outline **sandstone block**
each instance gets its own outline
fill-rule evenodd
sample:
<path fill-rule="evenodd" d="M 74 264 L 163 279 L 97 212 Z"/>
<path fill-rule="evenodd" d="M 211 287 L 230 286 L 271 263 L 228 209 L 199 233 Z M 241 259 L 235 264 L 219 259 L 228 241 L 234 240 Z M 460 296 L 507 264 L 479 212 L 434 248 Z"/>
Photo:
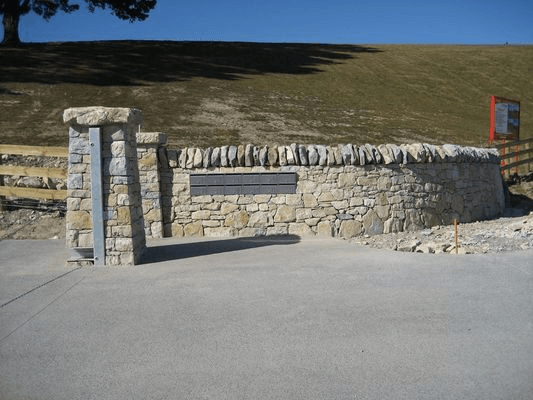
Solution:
<path fill-rule="evenodd" d="M 331 222 L 327 221 L 323 221 L 318 223 L 317 228 L 317 235 L 325 237 L 332 237 L 333 235 L 333 225 Z"/>
<path fill-rule="evenodd" d="M 348 239 L 348 238 L 352 238 L 361 234 L 362 232 L 363 227 L 361 223 L 355 220 L 345 220 L 341 222 L 341 223 L 339 231 L 339 235 L 340 237 Z"/>
<path fill-rule="evenodd" d="M 66 224 L 66 230 L 77 230 L 92 229 L 92 220 L 91 216 L 88 211 L 68 211 L 66 218 L 67 223 Z"/>
<path fill-rule="evenodd" d="M 211 166 L 216 168 L 221 166 L 221 155 L 220 153 L 221 151 L 219 147 L 215 147 L 212 151 L 210 159 L 210 164 Z"/>
<path fill-rule="evenodd" d="M 295 165 L 296 163 L 296 158 L 290 146 L 285 146 L 285 153 L 288 165 Z"/>
<path fill-rule="evenodd" d="M 383 234 L 384 233 L 395 233 L 403 231 L 403 220 L 396 218 L 392 217 L 394 218 L 390 218 L 384 222 Z"/>
<path fill-rule="evenodd" d="M 249 216 L 248 212 L 247 212 L 243 210 L 228 215 L 224 223 L 225 226 L 233 227 L 239 229 L 244 227 L 247 226 L 249 220 Z"/>
<path fill-rule="evenodd" d="M 308 155 L 308 162 L 310 166 L 318 165 L 319 161 L 319 155 L 317 149 L 315 145 L 311 145 L 307 147 Z"/>
<path fill-rule="evenodd" d="M 312 210 L 308 208 L 299 208 L 297 209 L 296 210 L 296 221 L 299 222 L 300 222 L 313 217 L 312 212 Z"/>
<path fill-rule="evenodd" d="M 204 235 L 210 237 L 230 237 L 235 236 L 236 232 L 234 228 L 230 227 L 219 227 L 211 228 L 207 227 L 205 228 L 204 229 Z"/>
<path fill-rule="evenodd" d="M 267 228 L 267 235 L 287 235 L 288 233 L 288 225 L 286 224 L 280 224 L 270 227 Z"/>
<path fill-rule="evenodd" d="M 187 236 L 203 236 L 203 227 L 201 221 L 196 221 L 185 225 L 184 230 L 184 235 Z"/>
<path fill-rule="evenodd" d="M 375 235 L 383 233 L 384 225 L 383 221 L 379 217 L 375 211 L 369 210 L 363 217 L 363 225 L 365 233 L 369 235 Z"/>
<path fill-rule="evenodd" d="M 278 208 L 276 213 L 274 217 L 274 222 L 294 222 L 296 219 L 296 211 L 294 207 L 285 205 L 280 205 Z"/>
<path fill-rule="evenodd" d="M 196 168 L 201 168 L 203 165 L 203 151 L 200 149 L 196 149 L 194 154 L 193 163 L 193 167 Z"/>
<path fill-rule="evenodd" d="M 327 164 L 327 151 L 326 146 L 322 145 L 317 145 L 316 147 L 319 159 L 318 160 L 318 165 L 322 166 L 326 166 Z"/>
<path fill-rule="evenodd" d="M 348 188 L 352 188 L 356 183 L 356 178 L 357 180 L 356 174 L 352 173 L 339 173 L 338 178 L 337 184 L 339 188 L 343 188 L 347 187 Z"/>
<path fill-rule="evenodd" d="M 121 108 L 99 107 L 83 107 L 79 108 L 70 108 L 65 110 L 63 114 L 63 121 L 68 124 L 74 124 L 92 126 L 98 126 L 122 124 L 127 124 L 140 125 L 143 120 L 143 115 L 141 110 L 133 108 Z"/>
<path fill-rule="evenodd" d="M 310 227 L 305 223 L 290 223 L 289 226 L 288 230 L 289 234 L 293 235 L 302 236 L 314 236 L 314 234 Z"/>
<path fill-rule="evenodd" d="M 299 146 L 295 143 L 292 143 L 290 146 L 295 161 L 295 165 L 301 165 L 300 160 L 299 150 Z"/>
<path fill-rule="evenodd" d="M 195 148 L 188 148 L 187 151 L 187 160 L 185 166 L 185 168 L 189 169 L 193 168 L 194 162 L 195 162 L 195 158 L 196 150 L 199 150 Z"/>
<path fill-rule="evenodd" d="M 307 154 L 307 150 L 305 146 L 303 145 L 299 145 L 298 147 L 298 151 L 300 163 L 300 165 L 305 166 L 307 166 L 309 163 Z"/>
<path fill-rule="evenodd" d="M 268 165 L 272 166 L 276 166 L 278 163 L 278 151 L 275 147 L 272 147 L 268 148 Z"/>
<path fill-rule="evenodd" d="M 174 237 L 183 237 L 185 234 L 184 229 L 182 225 L 177 223 L 173 223 L 171 226 L 171 236 Z"/>
<path fill-rule="evenodd" d="M 247 144 L 245 148 L 244 159 L 245 163 L 244 165 L 248 167 L 254 166 L 253 152 L 254 146 L 251 144 Z"/>
<path fill-rule="evenodd" d="M 192 212 L 191 217 L 194 220 L 202 220 L 209 219 L 211 215 L 211 211 L 207 210 L 200 210 Z"/>
<path fill-rule="evenodd" d="M 268 214 L 265 212 L 259 211 L 250 215 L 248 222 L 248 227 L 254 228 L 258 228 L 265 227 L 268 225 Z"/>
<path fill-rule="evenodd" d="M 302 205 L 302 195 L 300 194 L 287 194 L 286 197 L 286 204 L 292 206 L 298 206 Z"/>
<path fill-rule="evenodd" d="M 305 193 L 302 195 L 303 199 L 304 207 L 308 208 L 312 208 L 317 206 L 318 204 L 316 197 L 312 194 L 308 193 Z"/>
<path fill-rule="evenodd" d="M 240 237 L 250 237 L 265 236 L 266 234 L 266 229 L 264 228 L 244 228 L 238 231 L 239 238 Z"/>
<path fill-rule="evenodd" d="M 269 165 L 268 158 L 268 153 L 269 149 L 268 146 L 265 146 L 261 148 L 259 152 L 259 165 L 264 166 L 265 166 Z"/>
<path fill-rule="evenodd" d="M 235 167 L 238 166 L 238 158 L 237 160 L 238 148 L 235 146 L 229 146 L 228 151 L 227 157 L 228 161 L 228 165 L 231 167 Z"/>

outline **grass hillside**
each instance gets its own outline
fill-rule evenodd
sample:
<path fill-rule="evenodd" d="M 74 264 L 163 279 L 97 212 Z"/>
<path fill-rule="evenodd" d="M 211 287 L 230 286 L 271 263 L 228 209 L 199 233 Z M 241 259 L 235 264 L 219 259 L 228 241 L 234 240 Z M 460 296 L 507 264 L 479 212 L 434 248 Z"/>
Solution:
<path fill-rule="evenodd" d="M 521 137 L 533 137 L 533 47 L 498 46 L 346 45 L 238 43 L 213 42 L 105 42 L 30 44 L 16 49 L 0 48 L 0 142 L 10 144 L 67 145 L 67 129 L 61 122 L 64 108 L 97 105 L 119 107 L 139 107 L 145 114 L 144 131 L 162 131 L 168 133 L 170 146 L 201 146 L 248 143 L 265 144 L 408 143 L 412 142 L 451 143 L 485 146 L 488 140 L 490 95 L 496 95 L 521 100 Z"/>

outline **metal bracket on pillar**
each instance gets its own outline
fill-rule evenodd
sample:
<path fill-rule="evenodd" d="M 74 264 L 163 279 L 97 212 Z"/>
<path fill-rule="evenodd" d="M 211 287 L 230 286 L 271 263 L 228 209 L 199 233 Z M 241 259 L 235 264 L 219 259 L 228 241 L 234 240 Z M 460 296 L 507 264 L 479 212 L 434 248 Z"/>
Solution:
<path fill-rule="evenodd" d="M 91 157 L 91 185 L 92 207 L 93 236 L 94 250 L 94 266 L 105 266 L 105 240 L 104 229 L 103 206 L 102 171 L 103 171 L 102 164 L 101 127 L 89 128 L 90 153 Z"/>

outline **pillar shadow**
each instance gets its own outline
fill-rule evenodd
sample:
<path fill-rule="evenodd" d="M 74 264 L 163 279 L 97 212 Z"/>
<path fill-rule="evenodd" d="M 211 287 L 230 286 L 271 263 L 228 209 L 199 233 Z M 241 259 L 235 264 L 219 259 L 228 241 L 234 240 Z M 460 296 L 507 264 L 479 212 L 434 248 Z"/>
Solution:
<path fill-rule="evenodd" d="M 288 245 L 295 244 L 300 242 L 300 237 L 296 235 L 274 235 L 270 236 L 250 237 L 228 239 L 200 241 L 192 243 L 181 243 L 165 245 L 148 246 L 141 260 L 141 264 L 155 263 L 210 255 L 243 250 L 276 245 Z"/>

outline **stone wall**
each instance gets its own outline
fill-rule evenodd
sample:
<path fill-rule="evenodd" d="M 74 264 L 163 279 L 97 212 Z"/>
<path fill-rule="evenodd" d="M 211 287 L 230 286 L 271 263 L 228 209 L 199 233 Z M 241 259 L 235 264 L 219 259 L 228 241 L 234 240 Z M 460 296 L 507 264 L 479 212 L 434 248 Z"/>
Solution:
<path fill-rule="evenodd" d="M 337 146 L 301 145 L 294 144 L 289 146 L 227 146 L 205 149 L 192 148 L 174 149 L 159 148 L 161 203 L 164 236 L 245 236 L 283 234 L 335 236 L 348 238 L 364 234 L 370 235 L 420 229 L 437 225 L 453 224 L 454 219 L 464 222 L 493 218 L 501 214 L 505 205 L 498 153 L 494 150 L 451 145 L 435 146 L 426 144 L 365 146 L 341 145 Z M 297 173 L 297 188 L 294 194 L 214 195 L 191 196 L 189 175 L 196 173 L 277 172 L 278 171 Z M 145 227 L 151 223 L 145 213 Z"/>

